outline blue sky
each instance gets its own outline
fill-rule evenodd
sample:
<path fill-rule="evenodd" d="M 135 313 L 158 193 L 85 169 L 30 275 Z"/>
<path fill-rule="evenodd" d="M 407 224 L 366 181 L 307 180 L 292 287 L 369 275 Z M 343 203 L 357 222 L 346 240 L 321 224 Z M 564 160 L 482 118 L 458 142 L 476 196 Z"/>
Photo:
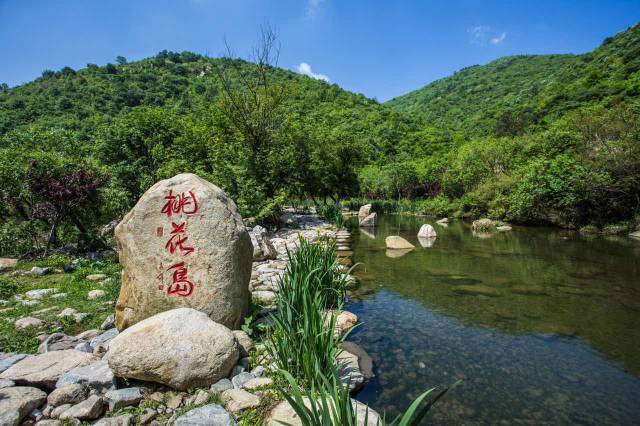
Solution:
<path fill-rule="evenodd" d="M 0 0 L 0 81 L 12 86 L 35 79 L 45 69 L 57 70 L 65 66 L 82 69 L 88 63 L 106 64 L 120 54 L 131 60 L 148 57 L 164 49 L 176 51 L 186 50 L 216 56 L 223 52 L 223 39 L 227 39 L 239 56 L 246 56 L 256 41 L 259 26 L 266 21 L 276 28 L 281 45 L 280 66 L 326 79 L 347 89 L 384 101 L 446 76 L 465 66 L 485 63 L 502 56 L 515 54 L 580 53 L 592 50 L 607 36 L 613 35 L 640 21 L 640 0 L 471 1 L 279 0 L 246 1 L 242 0 L 48 0 Z"/>

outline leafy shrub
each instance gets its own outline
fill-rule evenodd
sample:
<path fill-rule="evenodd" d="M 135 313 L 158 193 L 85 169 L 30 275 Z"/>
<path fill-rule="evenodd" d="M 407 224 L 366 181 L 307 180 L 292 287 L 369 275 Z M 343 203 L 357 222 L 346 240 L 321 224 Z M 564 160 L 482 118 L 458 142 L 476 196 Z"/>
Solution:
<path fill-rule="evenodd" d="M 20 285 L 16 282 L 0 275 L 0 299 L 5 300 L 9 299 L 20 292 Z"/>

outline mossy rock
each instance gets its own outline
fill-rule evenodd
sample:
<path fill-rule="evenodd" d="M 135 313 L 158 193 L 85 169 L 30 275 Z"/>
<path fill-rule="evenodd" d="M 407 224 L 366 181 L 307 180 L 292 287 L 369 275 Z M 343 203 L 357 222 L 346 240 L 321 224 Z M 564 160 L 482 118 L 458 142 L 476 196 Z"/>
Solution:
<path fill-rule="evenodd" d="M 584 226 L 579 229 L 579 233 L 583 234 L 590 235 L 598 234 L 600 231 L 597 226 L 591 225 L 588 225 Z"/>

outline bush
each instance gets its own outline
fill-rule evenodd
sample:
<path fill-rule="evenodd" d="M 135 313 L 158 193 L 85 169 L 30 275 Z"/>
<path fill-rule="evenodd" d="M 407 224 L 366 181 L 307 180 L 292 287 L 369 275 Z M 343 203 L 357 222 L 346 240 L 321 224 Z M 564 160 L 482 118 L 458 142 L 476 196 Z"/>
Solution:
<path fill-rule="evenodd" d="M 16 282 L 9 279 L 5 277 L 0 276 L 0 299 L 5 300 L 9 299 L 20 292 L 20 285 Z"/>

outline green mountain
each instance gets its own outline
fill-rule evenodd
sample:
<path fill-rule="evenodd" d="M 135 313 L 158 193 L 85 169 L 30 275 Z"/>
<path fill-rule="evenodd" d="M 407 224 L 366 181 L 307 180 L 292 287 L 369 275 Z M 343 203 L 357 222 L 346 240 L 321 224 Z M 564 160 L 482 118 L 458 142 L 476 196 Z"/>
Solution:
<path fill-rule="evenodd" d="M 614 37 L 606 39 L 600 47 L 589 53 L 580 55 L 525 55 L 500 58 L 486 65 L 465 68 L 451 76 L 434 82 L 420 89 L 390 100 L 385 104 L 430 124 L 449 129 L 459 130 L 468 135 L 518 135 L 530 128 L 537 129 L 573 110 L 596 105 L 611 106 L 623 102 L 636 101 L 640 95 L 640 25 L 636 25 Z"/>

